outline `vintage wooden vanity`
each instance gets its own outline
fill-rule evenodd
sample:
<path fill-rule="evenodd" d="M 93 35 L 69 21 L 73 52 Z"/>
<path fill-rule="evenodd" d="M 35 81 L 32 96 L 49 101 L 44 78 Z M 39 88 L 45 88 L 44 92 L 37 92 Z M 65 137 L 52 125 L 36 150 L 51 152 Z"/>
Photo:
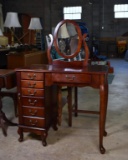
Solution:
<path fill-rule="evenodd" d="M 48 132 L 49 128 L 52 127 L 57 131 L 57 124 L 61 125 L 62 107 L 62 94 L 61 87 L 67 86 L 68 90 L 68 104 L 69 126 L 73 125 L 72 124 L 72 112 L 74 112 L 76 117 L 79 112 L 82 113 L 99 114 L 99 148 L 101 153 L 104 154 L 106 149 L 103 146 L 103 136 L 107 135 L 105 128 L 106 117 L 108 96 L 108 83 L 107 79 L 108 71 L 108 67 L 104 65 L 88 65 L 89 51 L 85 39 L 86 35 L 82 35 L 79 27 L 74 21 L 68 20 L 64 20 L 59 23 L 56 28 L 54 34 L 53 39 L 51 38 L 47 53 L 49 64 L 45 65 L 35 64 L 30 67 L 20 68 L 22 69 L 16 69 L 17 78 L 18 94 L 19 124 L 18 128 L 18 132 L 20 136 L 19 141 L 23 141 L 23 132 L 33 132 L 42 136 L 42 142 L 44 146 L 47 144 L 46 139 Z M 77 87 L 84 87 L 88 86 L 99 89 L 100 99 L 100 106 L 98 111 L 87 111 L 85 106 L 85 110 L 79 110 L 78 103 L 77 94 Z M 73 26 L 77 34 L 78 35 L 73 36 L 73 34 L 68 41 L 69 45 L 68 52 L 64 46 L 66 41 L 59 36 L 62 25 L 70 25 L 69 28 Z M 62 58 L 61 59 L 53 60 L 51 56 L 51 51 L 53 43 L 55 48 L 58 53 Z M 80 60 L 76 58 L 82 47 L 85 52 L 85 58 Z M 72 104 L 72 89 L 75 89 L 75 105 Z M 64 40 L 64 45 L 60 49 L 60 41 Z"/>

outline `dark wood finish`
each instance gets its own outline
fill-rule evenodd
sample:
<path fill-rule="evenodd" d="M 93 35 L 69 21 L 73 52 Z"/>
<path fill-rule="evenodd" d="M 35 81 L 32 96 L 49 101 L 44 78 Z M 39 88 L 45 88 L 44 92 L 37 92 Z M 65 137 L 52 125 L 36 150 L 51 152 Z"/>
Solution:
<path fill-rule="evenodd" d="M 32 64 L 47 64 L 47 62 L 46 53 L 41 51 L 24 51 L 26 52 L 22 52 L 18 53 L 19 52 L 13 53 L 9 53 L 7 56 L 7 68 L 9 69 L 13 69 L 26 66 L 30 66 Z"/>
<path fill-rule="evenodd" d="M 58 103 L 56 103 L 51 108 L 55 110 L 52 114 L 47 117 L 44 116 L 45 122 L 49 116 L 54 117 L 54 126 L 56 126 L 56 123 L 61 124 L 62 110 L 62 93 L 61 89 L 63 86 L 67 86 L 68 92 L 68 102 L 69 126 L 73 125 L 72 124 L 72 113 L 73 111 L 76 117 L 78 113 L 84 113 L 99 114 L 99 148 L 101 153 L 103 154 L 105 153 L 105 149 L 103 145 L 103 136 L 107 135 L 105 128 L 106 117 L 108 97 L 108 82 L 107 78 L 108 72 L 108 66 L 102 65 L 89 65 L 88 62 L 89 54 L 89 50 L 85 41 L 86 35 L 81 36 L 80 30 L 75 22 L 67 20 L 63 20 L 65 21 L 60 22 L 55 30 L 54 39 L 52 39 L 47 52 L 49 65 L 43 65 L 37 64 L 33 65 L 29 68 L 27 67 L 23 69 L 16 69 L 17 75 L 18 86 L 19 102 L 19 109 L 20 113 L 19 122 L 19 127 L 20 141 L 23 140 L 23 132 L 30 132 L 35 131 L 35 133 L 40 134 L 46 133 L 43 137 L 43 142 L 46 143 L 46 138 L 47 132 L 46 128 L 43 128 L 44 126 L 43 120 L 38 118 L 38 115 L 34 120 L 34 124 L 32 119 L 33 127 L 28 125 L 29 122 L 24 121 L 25 116 L 23 112 L 24 106 L 30 107 L 35 106 L 39 107 L 43 106 L 46 113 L 47 109 L 46 104 L 47 100 L 45 99 L 50 98 L 52 102 L 53 97 L 55 97 L 54 100 L 58 100 Z M 69 22 L 73 24 L 76 28 L 78 32 L 79 42 L 78 47 L 71 45 L 71 51 L 75 49 L 73 47 L 77 48 L 77 50 L 69 56 L 64 54 L 60 52 L 57 43 L 57 35 L 59 29 L 65 22 Z M 100 106 L 98 111 L 94 111 L 78 110 L 78 106 L 77 87 L 84 87 L 88 86 L 99 89 L 100 97 Z M 53 61 L 51 57 L 51 49 L 54 41 L 55 48 L 62 57 L 69 59 L 74 58 L 78 53 L 83 46 L 86 54 L 85 59 L 78 61 L 65 61 L 57 60 Z M 41 85 L 40 89 L 44 89 L 44 95 L 42 92 L 42 97 L 39 100 L 39 97 L 35 96 L 37 89 L 35 92 L 29 91 L 26 97 L 26 90 L 22 93 L 24 84 L 28 84 L 27 90 L 30 90 L 30 88 L 38 89 Z M 56 85 L 58 89 L 57 92 L 52 92 L 46 96 L 47 88 L 54 86 L 52 85 Z M 42 79 L 42 85 L 37 83 L 36 77 L 40 77 L 40 72 L 44 76 Z M 72 89 L 75 89 L 75 102 L 76 103 L 72 104 Z M 40 119 L 42 128 L 35 128 L 34 125 L 38 125 L 37 124 Z M 28 78 L 22 79 L 21 72 L 23 76 L 26 72 L 28 74 Z M 28 121 L 32 118 L 28 116 Z M 34 87 L 37 85 L 38 87 L 38 88 Z M 34 94 L 32 96 L 28 94 Z M 28 124 L 25 126 L 25 122 Z M 38 111 L 34 111 L 33 115 L 34 113 Z M 25 93 L 25 96 L 22 94 Z M 28 83 L 25 82 L 28 81 Z"/>
<path fill-rule="evenodd" d="M 80 28 L 75 21 L 69 20 L 64 20 L 60 22 L 59 22 L 55 29 L 53 40 L 52 38 L 51 41 L 49 44 L 47 52 L 48 62 L 49 64 L 58 65 L 65 65 L 65 62 L 63 62 L 59 60 L 54 61 L 52 58 L 51 53 L 51 51 L 53 43 L 54 43 L 55 48 L 58 54 L 64 58 L 68 60 L 68 59 L 75 58 L 79 53 L 82 47 L 83 47 L 86 54 L 85 53 L 85 57 L 82 61 L 82 62 L 77 61 L 76 63 L 76 61 L 74 62 L 66 63 L 66 65 L 71 66 L 75 63 L 75 65 L 79 65 L 84 66 L 88 65 L 89 54 L 89 50 L 86 42 L 85 39 L 87 35 L 85 34 L 82 36 Z M 78 37 L 75 39 L 73 39 L 73 43 L 70 44 L 70 49 L 71 53 L 69 55 L 65 53 L 63 53 L 61 52 L 59 47 L 58 46 L 58 37 L 59 39 L 58 34 L 60 29 L 65 23 L 69 23 L 75 27 Z M 77 43 L 77 48 L 76 46 Z M 73 54 L 72 52 L 73 50 Z"/>
<path fill-rule="evenodd" d="M 57 130 L 56 124 L 57 122 L 57 112 L 54 111 L 57 105 L 57 87 L 55 86 L 45 86 L 45 81 L 47 81 L 47 79 L 45 79 L 45 74 L 42 72 L 38 72 L 38 70 L 34 70 L 30 71 L 23 70 L 21 71 L 17 71 L 18 92 L 18 97 L 19 123 L 19 127 L 18 132 L 20 136 L 19 141 L 23 141 L 23 132 L 32 132 L 36 134 L 41 135 L 43 145 L 46 146 L 47 144 L 46 140 L 48 133 L 48 131 L 51 126 L 56 130 Z"/>
<path fill-rule="evenodd" d="M 14 70 L 0 69 L 0 121 L 2 129 L 4 135 L 7 136 L 6 125 L 5 127 L 5 122 L 9 125 L 16 126 L 17 124 L 12 122 L 8 119 L 7 118 L 5 114 L 2 110 L 2 103 L 1 98 L 4 96 L 9 96 L 13 98 L 15 105 L 16 105 L 17 100 L 16 93 L 9 92 L 5 92 L 7 93 L 1 91 L 2 88 L 10 89 L 15 87 L 16 85 L 16 75 Z M 15 109 L 16 111 L 16 108 Z"/>
<path fill-rule="evenodd" d="M 20 16 L 21 20 L 22 28 L 23 32 L 22 30 L 23 34 L 22 32 L 22 37 L 20 37 L 23 44 L 34 44 L 29 42 L 34 42 L 34 31 L 31 30 L 31 32 L 28 28 L 30 23 L 31 16 L 25 14 L 21 14 L 21 18 Z"/>
<path fill-rule="evenodd" d="M 26 73 L 30 72 L 35 73 L 35 72 L 42 73 L 44 76 L 44 80 L 46 81 L 42 81 L 44 87 L 44 91 L 45 93 L 46 88 L 55 85 L 59 86 L 58 89 L 58 93 L 54 92 L 55 97 L 57 93 L 58 95 L 58 113 L 57 113 L 51 116 L 53 116 L 57 115 L 57 120 L 61 122 L 62 110 L 62 94 L 61 87 L 64 86 L 68 86 L 69 93 L 68 98 L 69 120 L 71 124 L 72 118 L 72 110 L 74 113 L 76 117 L 78 113 L 85 113 L 98 114 L 99 116 L 99 146 L 101 154 L 105 153 L 105 149 L 103 146 L 103 136 L 107 136 L 107 132 L 105 130 L 106 114 L 107 110 L 108 92 L 108 80 L 107 82 L 108 67 L 103 65 L 99 66 L 100 65 L 93 66 L 89 65 L 80 69 L 81 68 L 75 68 L 75 66 L 68 68 L 59 67 L 54 65 L 41 65 L 37 64 L 33 65 L 32 65 L 30 69 L 26 68 L 27 69 L 17 69 L 17 74 L 23 73 L 26 72 Z M 93 111 L 79 110 L 78 107 L 77 92 L 75 92 L 75 97 L 76 95 L 75 101 L 74 108 L 72 108 L 72 88 L 73 90 L 74 86 L 77 91 L 77 87 L 85 87 L 83 86 L 88 86 L 99 89 L 100 97 L 100 105 L 99 110 L 95 111 Z M 32 130 L 33 129 L 28 126 L 24 126 L 22 121 L 23 117 L 23 106 L 34 106 L 36 103 L 36 106 L 41 107 L 41 104 L 44 104 L 46 107 L 45 103 L 44 102 L 46 97 L 49 98 L 49 95 L 43 97 L 45 98 L 40 98 L 39 102 L 36 101 L 38 97 L 33 96 L 33 99 L 32 97 L 29 103 L 28 99 L 32 96 L 26 96 L 24 97 L 21 92 L 21 87 L 22 89 L 21 82 L 21 78 L 18 74 L 18 79 L 19 85 L 18 83 L 19 92 L 18 90 L 19 96 L 19 100 L 20 106 L 19 104 L 20 116 L 20 121 L 19 123 L 23 125 L 19 125 L 21 138 L 22 140 L 22 132 L 27 130 L 27 132 L 31 132 Z M 81 84 L 81 79 L 77 78 L 83 76 L 83 80 Z M 67 81 L 59 77 L 63 77 L 67 78 Z M 57 112 L 56 108 L 57 102 L 54 109 Z M 51 98 L 52 97 L 50 93 L 50 100 Z M 38 128 L 36 131 L 39 132 Z M 31 103 L 31 105 L 28 104 Z M 59 74 L 60 76 L 57 75 Z M 55 120 L 56 122 L 56 117 Z"/>
<path fill-rule="evenodd" d="M 32 30 L 28 29 L 29 27 L 30 21 L 33 16 L 31 15 L 25 14 L 21 14 L 20 19 L 21 17 L 22 31 L 23 29 L 22 33 L 23 32 L 21 37 L 20 38 L 22 43 L 24 44 L 35 45 L 41 43 L 41 40 L 38 39 L 38 40 L 37 42 L 37 37 L 39 38 L 39 36 L 37 36 L 37 30 L 36 32 L 36 30 Z"/>
<path fill-rule="evenodd" d="M 108 67 L 104 66 L 89 66 L 89 50 L 87 44 L 85 40 L 86 36 L 86 34 L 82 35 L 79 27 L 74 21 L 70 20 L 64 20 L 60 22 L 59 22 L 55 29 L 54 36 L 52 40 L 51 38 L 51 43 L 49 44 L 47 52 L 48 58 L 48 62 L 53 65 L 52 78 L 53 83 L 60 86 L 58 93 L 58 122 L 59 126 L 61 123 L 62 111 L 62 107 L 61 98 L 62 100 L 61 87 L 63 86 L 67 86 L 68 90 L 68 110 L 69 120 L 68 122 L 69 126 L 72 126 L 72 110 L 75 114 L 76 117 L 78 113 L 84 113 L 99 114 L 100 117 L 99 122 L 99 139 L 100 143 L 99 147 L 101 153 L 105 153 L 105 149 L 103 146 L 103 136 L 106 135 L 105 127 L 106 113 L 107 108 L 108 92 L 108 83 L 107 81 Z M 91 87 L 100 89 L 100 111 L 92 111 L 80 110 L 79 111 L 78 106 L 77 87 L 82 87 L 85 86 L 91 86 Z M 77 38 L 72 41 L 72 37 L 70 37 L 71 39 L 69 43 L 70 43 L 70 47 L 69 51 L 71 51 L 70 55 L 66 53 L 62 53 L 60 48 L 59 47 L 58 43 L 59 39 L 59 34 L 58 34 L 63 24 L 68 24 L 66 23 L 70 23 L 75 27 L 77 34 Z M 51 55 L 51 51 L 53 43 L 54 43 L 55 48 L 59 55 L 66 59 L 66 61 L 63 61 L 59 59 L 54 61 Z M 83 48 L 85 53 L 85 58 L 82 60 L 77 60 L 73 61 L 72 59 L 76 57 L 79 53 L 81 49 L 82 48 Z M 75 102 L 76 103 L 72 104 L 72 91 L 73 87 L 75 90 L 74 96 Z"/>
<path fill-rule="evenodd" d="M 83 67 L 88 65 L 89 57 L 89 50 L 87 44 L 85 40 L 86 36 L 86 34 L 85 34 L 82 36 L 80 27 L 78 25 L 75 21 L 69 20 L 64 20 L 60 22 L 59 22 L 56 27 L 54 33 L 54 37 L 52 38 L 51 36 L 51 41 L 49 44 L 47 52 L 48 62 L 50 64 L 60 67 L 70 67 L 74 66 L 77 68 L 83 68 Z M 62 53 L 58 45 L 59 37 L 59 33 L 62 26 L 66 24 L 70 24 L 75 27 L 73 28 L 76 30 L 77 36 L 73 37 L 69 37 L 71 38 L 70 43 L 70 54 Z M 56 50 L 58 54 L 64 58 L 64 60 L 56 59 L 58 60 L 53 60 L 51 54 L 51 52 L 53 44 L 54 44 Z M 61 81 L 61 80 L 65 81 L 69 80 L 72 84 L 71 75 L 67 75 L 67 77 L 66 77 L 61 74 L 61 76 L 56 74 L 57 75 L 53 77 L 59 80 L 57 81 Z M 74 57 L 75 59 L 78 54 L 79 54 L 82 47 L 83 47 L 85 53 L 85 58 L 80 61 L 81 60 L 77 60 L 73 61 Z M 81 81 L 81 84 L 83 80 L 84 82 L 83 75 L 78 75 L 77 79 L 78 82 Z M 68 86 L 68 95 L 67 97 L 70 97 L 71 91 L 73 89 L 69 88 L 72 86 Z M 68 121 L 69 126 L 72 126 L 72 118 L 70 116 Z M 71 106 L 72 105 L 68 104 L 68 110 L 71 111 Z M 61 125 L 61 116 L 60 117 L 58 121 L 58 124 Z M 77 94 L 77 89 L 75 89 L 75 95 L 78 95 Z M 87 78 L 89 79 L 85 81 L 90 81 L 90 77 Z M 68 99 L 67 103 L 72 101 Z M 70 113 L 69 113 L 69 116 L 72 114 Z M 59 113 L 60 116 L 62 113 Z M 74 97 L 77 98 L 76 96 Z M 77 101 L 76 99 L 74 100 Z M 76 105 L 75 103 L 74 105 Z M 61 109 L 60 111 L 62 111 Z M 76 80 L 76 77 L 75 78 Z M 61 91 L 61 88 L 60 89 Z"/>

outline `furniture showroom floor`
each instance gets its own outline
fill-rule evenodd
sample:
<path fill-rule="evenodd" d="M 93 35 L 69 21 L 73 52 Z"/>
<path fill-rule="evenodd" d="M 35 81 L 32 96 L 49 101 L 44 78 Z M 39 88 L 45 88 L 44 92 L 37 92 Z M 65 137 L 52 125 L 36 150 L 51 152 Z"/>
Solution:
<path fill-rule="evenodd" d="M 114 68 L 114 78 L 111 85 L 109 83 L 109 88 L 108 107 L 106 123 L 106 131 L 108 132 L 108 136 L 104 138 L 104 146 L 106 150 L 106 153 L 102 155 L 99 151 L 98 115 L 83 114 L 79 114 L 77 118 L 73 116 L 73 126 L 68 128 L 67 119 L 67 106 L 64 107 L 63 112 L 63 116 L 62 125 L 58 129 L 58 131 L 55 131 L 51 128 L 48 135 L 47 140 L 48 145 L 44 148 L 40 139 L 41 138 L 34 135 L 26 133 L 24 135 L 24 142 L 18 142 L 19 135 L 17 133 L 17 127 L 9 126 L 7 129 L 8 136 L 5 138 L 0 129 L 0 160 L 62 160 L 114 160 L 112 159 L 121 160 L 127 160 L 128 154 L 128 92 L 128 62 L 123 59 L 109 59 L 111 64 Z M 89 87 L 79 88 L 78 95 L 79 99 L 78 103 L 80 108 L 98 109 L 99 105 L 99 91 L 95 89 Z M 18 119 L 14 115 L 14 110 L 12 98 L 6 97 L 2 98 L 3 104 L 3 109 L 9 119 L 16 123 Z M 66 94 L 66 91 L 63 91 L 63 94 Z"/>

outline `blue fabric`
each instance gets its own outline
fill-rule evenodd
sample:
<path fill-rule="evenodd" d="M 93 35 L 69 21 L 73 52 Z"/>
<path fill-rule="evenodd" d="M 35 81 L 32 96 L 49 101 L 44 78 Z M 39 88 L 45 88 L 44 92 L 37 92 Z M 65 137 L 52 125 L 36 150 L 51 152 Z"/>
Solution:
<path fill-rule="evenodd" d="M 62 58 L 58 53 L 53 45 L 51 49 L 51 54 L 53 59 L 58 59 Z"/>
<path fill-rule="evenodd" d="M 128 49 L 125 54 L 125 57 L 124 57 L 127 62 L 128 60 Z"/>
<path fill-rule="evenodd" d="M 107 60 L 107 57 L 103 55 L 98 55 L 97 57 L 101 60 Z"/>
<path fill-rule="evenodd" d="M 95 49 L 94 56 L 95 56 L 100 60 L 107 60 L 107 56 L 103 55 L 99 55 L 98 51 L 99 50 Z"/>

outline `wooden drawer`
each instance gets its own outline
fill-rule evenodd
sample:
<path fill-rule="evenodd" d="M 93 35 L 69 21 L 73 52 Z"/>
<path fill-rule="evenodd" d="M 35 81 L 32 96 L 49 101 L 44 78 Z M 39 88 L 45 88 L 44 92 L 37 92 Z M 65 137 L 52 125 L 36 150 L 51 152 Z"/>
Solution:
<path fill-rule="evenodd" d="M 23 116 L 23 121 L 24 125 L 35 127 L 42 127 L 40 128 L 45 127 L 45 118 L 41 118 L 37 117 L 35 118 L 31 117 L 27 117 Z"/>
<path fill-rule="evenodd" d="M 32 80 L 43 80 L 44 78 L 44 74 L 43 73 L 31 72 L 21 72 L 21 79 Z"/>
<path fill-rule="evenodd" d="M 53 73 L 52 76 L 53 82 L 60 82 L 64 83 L 62 82 L 71 83 L 87 83 L 87 84 L 91 83 L 91 75 L 86 75 L 88 74 L 84 75 L 86 74 L 61 74 Z"/>
<path fill-rule="evenodd" d="M 21 80 L 21 86 L 27 88 L 44 88 L 44 81 L 35 81 L 25 80 Z"/>
<path fill-rule="evenodd" d="M 44 107 L 44 97 L 39 97 L 41 98 L 35 97 L 21 97 L 22 105 L 25 106 L 33 106 L 40 107 Z"/>
<path fill-rule="evenodd" d="M 24 107 L 22 108 L 23 112 L 23 115 L 26 116 L 32 116 L 45 117 L 45 109 L 42 107 Z"/>
<path fill-rule="evenodd" d="M 44 89 L 39 89 L 25 88 L 21 88 L 22 96 L 44 96 Z"/>

